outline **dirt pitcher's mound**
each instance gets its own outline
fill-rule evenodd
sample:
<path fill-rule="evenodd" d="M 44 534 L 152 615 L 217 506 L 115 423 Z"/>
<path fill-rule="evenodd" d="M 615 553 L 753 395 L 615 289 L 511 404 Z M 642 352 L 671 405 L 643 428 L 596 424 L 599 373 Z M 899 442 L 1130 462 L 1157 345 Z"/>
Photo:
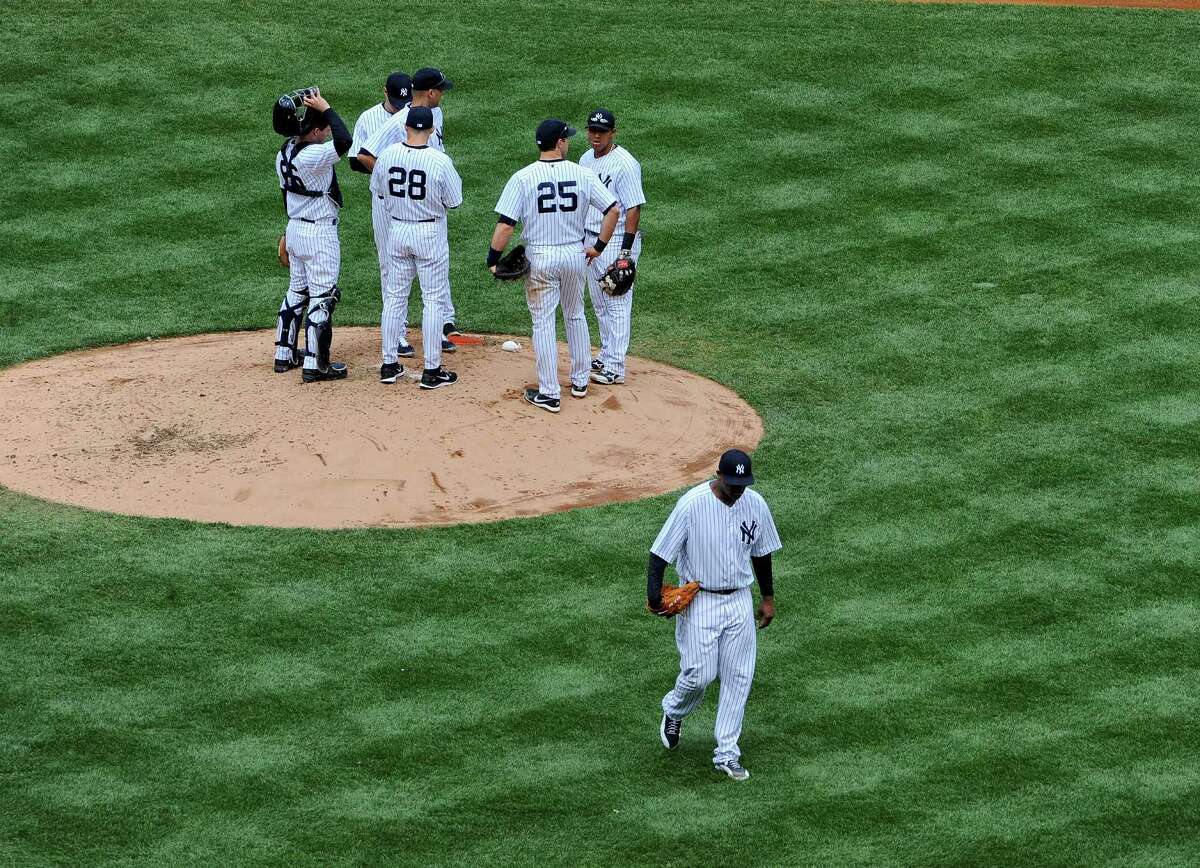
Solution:
<path fill-rule="evenodd" d="M 501 350 L 499 336 L 446 355 L 444 365 L 460 375 L 460 383 L 434 391 L 421 391 L 411 377 L 389 386 L 379 383 L 378 329 L 338 328 L 334 356 L 350 364 L 348 380 L 302 385 L 300 373 L 273 374 L 270 358 L 274 332 L 241 332 L 145 342 L 57 356 L 0 371 L 0 484 L 41 498 L 126 514 L 284 527 L 388 527 L 487 521 L 644 497 L 701 480 L 713 472 L 720 452 L 732 446 L 754 448 L 764 431 L 753 409 L 727 388 L 688 372 L 646 360 L 631 358 L 627 385 L 591 385 L 586 399 L 573 399 L 564 388 L 561 413 L 555 416 L 521 401 L 522 388 L 536 380 L 529 338 L 515 354 Z"/>

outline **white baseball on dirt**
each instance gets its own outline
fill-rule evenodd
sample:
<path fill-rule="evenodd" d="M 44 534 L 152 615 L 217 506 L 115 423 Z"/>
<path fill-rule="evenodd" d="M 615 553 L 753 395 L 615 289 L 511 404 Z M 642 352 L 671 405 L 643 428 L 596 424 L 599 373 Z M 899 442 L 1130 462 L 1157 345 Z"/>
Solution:
<path fill-rule="evenodd" d="M 522 347 L 518 342 L 511 340 L 506 340 L 501 346 L 502 350 L 509 352 L 516 352 Z"/>

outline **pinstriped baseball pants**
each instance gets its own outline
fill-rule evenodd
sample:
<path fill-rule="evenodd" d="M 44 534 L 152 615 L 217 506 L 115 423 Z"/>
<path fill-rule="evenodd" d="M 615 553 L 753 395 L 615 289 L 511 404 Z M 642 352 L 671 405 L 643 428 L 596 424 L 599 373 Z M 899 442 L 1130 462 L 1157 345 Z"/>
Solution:
<path fill-rule="evenodd" d="M 586 265 L 582 244 L 530 246 L 526 251 L 530 262 L 530 271 L 526 281 L 527 304 L 531 315 L 534 347 L 540 393 L 558 399 L 561 393 L 557 369 L 557 336 L 555 314 L 558 307 L 562 309 L 571 361 L 571 382 L 578 386 L 585 386 L 589 380 L 591 346 L 583 299 Z"/>
<path fill-rule="evenodd" d="M 402 222 L 388 219 L 391 224 L 387 240 L 388 282 L 384 292 L 384 305 L 381 327 L 383 363 L 397 363 L 397 347 L 403 334 L 400 326 L 407 318 L 409 294 L 414 277 L 419 279 L 423 304 L 422 331 L 425 369 L 436 369 L 442 364 L 442 313 L 444 298 L 449 294 L 449 257 L 446 222 Z"/>
<path fill-rule="evenodd" d="M 619 297 L 608 296 L 599 289 L 599 282 L 606 270 L 619 255 L 621 248 L 610 243 L 588 268 L 587 281 L 600 332 L 601 346 L 599 358 L 605 369 L 621 376 L 626 374 L 625 362 L 628 351 L 631 334 L 632 305 L 634 289 Z M 631 254 L 636 263 L 641 263 L 642 238 L 638 232 Z M 589 246 L 599 237 L 589 232 L 584 241 L 585 246 Z"/>
<path fill-rule="evenodd" d="M 336 285 L 340 270 L 340 243 L 337 226 L 330 221 L 311 223 L 293 219 L 288 222 L 286 233 L 286 247 L 290 263 L 289 286 L 282 307 L 294 309 L 306 304 L 309 321 L 309 330 L 306 339 L 307 349 L 310 353 L 316 348 L 313 327 L 324 322 L 328 315 L 317 307 Z M 299 319 L 292 321 L 285 332 L 282 309 L 277 326 L 277 343 L 282 342 L 289 346 L 276 346 L 275 355 L 276 360 L 290 360 L 294 354 L 298 338 L 297 331 Z M 318 364 L 315 355 L 306 355 L 303 367 L 314 370 Z"/>
<path fill-rule="evenodd" d="M 714 763 L 740 758 L 740 749 L 737 743 L 741 732 L 745 707 L 750 692 L 756 661 L 756 626 L 752 594 L 748 587 L 728 595 L 699 592 L 689 607 L 676 617 L 676 640 L 680 655 L 680 673 L 673 688 L 662 699 L 662 712 L 674 719 L 683 719 L 699 705 L 709 684 L 715 679 L 721 681 L 714 732 L 716 740 Z"/>

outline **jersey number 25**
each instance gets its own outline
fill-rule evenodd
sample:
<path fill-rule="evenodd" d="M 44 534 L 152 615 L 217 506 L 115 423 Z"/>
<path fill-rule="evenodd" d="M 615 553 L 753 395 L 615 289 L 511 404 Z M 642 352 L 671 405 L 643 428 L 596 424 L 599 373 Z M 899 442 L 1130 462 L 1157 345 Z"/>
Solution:
<path fill-rule="evenodd" d="M 389 174 L 393 176 L 389 180 L 388 184 L 390 195 L 400 198 L 409 198 L 415 200 L 423 200 L 426 196 L 426 173 L 418 168 L 408 172 L 404 167 L 391 167 Z"/>
<path fill-rule="evenodd" d="M 577 186 L 577 181 L 560 181 L 556 184 L 548 181 L 537 184 L 537 209 L 538 213 L 550 213 L 558 211 L 571 212 L 577 210 L 579 202 L 578 194 L 572 190 Z"/>

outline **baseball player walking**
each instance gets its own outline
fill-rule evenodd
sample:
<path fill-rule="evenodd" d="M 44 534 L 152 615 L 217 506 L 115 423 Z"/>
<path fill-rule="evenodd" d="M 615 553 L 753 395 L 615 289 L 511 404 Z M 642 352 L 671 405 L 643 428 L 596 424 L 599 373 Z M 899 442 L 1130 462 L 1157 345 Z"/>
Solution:
<path fill-rule="evenodd" d="M 302 375 L 304 383 L 346 378 L 346 364 L 330 361 L 334 309 L 341 295 L 336 284 L 340 270 L 340 245 L 337 228 L 338 214 L 343 202 L 334 166 L 350 148 L 352 137 L 341 119 L 316 89 L 281 97 L 275 105 L 272 122 L 277 133 L 287 136 L 276 157 L 276 169 L 287 215 L 286 244 L 291 278 L 277 320 L 275 372 L 283 373 L 297 366 L 297 332 L 307 310 L 306 350 Z"/>
<path fill-rule="evenodd" d="M 677 616 L 675 634 L 680 656 L 680 673 L 672 690 L 663 697 L 660 739 L 669 751 L 678 747 L 683 719 L 699 705 L 710 682 L 719 677 L 720 687 L 715 732 L 714 768 L 739 782 L 748 779 L 749 773 L 740 763 L 738 740 L 755 667 L 756 647 L 755 614 L 749 585 L 757 578 L 762 597 L 757 615 L 759 629 L 767 627 L 775 616 L 771 554 L 782 547 L 769 507 L 759 494 L 746 488 L 754 482 L 749 455 L 739 450 L 728 450 L 720 457 L 717 478 L 690 489 L 679 500 L 652 545 L 648 569 L 647 604 L 662 615 L 662 580 L 667 563 L 674 562 L 682 583 L 695 580 L 702 587 L 692 603 Z"/>
<path fill-rule="evenodd" d="M 407 314 L 408 298 L 414 276 L 419 279 L 423 304 L 423 336 L 424 370 L 420 384 L 422 389 L 434 389 L 457 382 L 457 375 L 441 367 L 443 334 L 440 314 L 449 283 L 449 259 L 446 211 L 462 204 L 462 182 L 449 156 L 428 146 L 435 120 L 429 107 L 411 106 L 406 112 L 407 141 L 384 148 L 375 164 L 372 179 L 372 193 L 383 196 L 389 225 L 386 247 L 388 260 L 381 331 L 383 362 L 380 373 L 381 383 L 394 383 L 403 369 L 397 362 L 397 348 Z"/>
<path fill-rule="evenodd" d="M 591 262 L 588 271 L 588 284 L 601 335 L 601 350 L 598 358 L 592 361 L 591 381 L 611 386 L 625 382 L 625 363 L 631 334 L 632 290 L 612 297 L 601 290 L 600 281 L 609 265 L 619 257 L 640 260 L 642 239 L 638 230 L 642 207 L 645 203 L 640 164 L 624 147 L 614 144 L 616 125 L 613 112 L 599 107 L 588 116 L 587 135 L 591 148 L 580 157 L 580 165 L 595 172 L 616 198 L 620 207 L 614 235 L 622 238 L 620 248 L 612 246 Z M 591 244 L 598 238 L 603 217 L 597 209 L 588 209 L 585 244 Z"/>
<path fill-rule="evenodd" d="M 350 168 L 354 171 L 370 175 L 371 171 L 358 160 L 357 154 L 369 138 L 391 117 L 408 105 L 412 96 L 412 79 L 405 73 L 396 70 L 385 79 L 385 101 L 372 106 L 363 112 L 355 123 L 349 160 Z M 387 241 L 390 222 L 385 211 L 383 197 L 374 194 L 371 199 L 372 223 L 381 276 L 381 291 L 387 285 Z M 400 348 L 401 355 L 413 356 L 413 349 L 406 345 Z"/>
<path fill-rule="evenodd" d="M 445 92 L 453 88 L 453 83 L 437 68 L 421 68 L 412 77 L 412 107 L 428 107 L 433 113 L 434 127 L 428 143 L 431 148 L 444 152 L 444 120 L 441 104 Z M 407 138 L 406 109 L 402 109 L 384 122 L 355 152 L 357 161 L 368 171 L 372 171 L 378 157 L 387 147 L 404 142 Z M 455 323 L 455 311 L 447 282 L 440 317 L 440 324 L 444 337 L 461 334 Z M 455 352 L 455 345 L 443 339 L 443 351 Z"/>
<path fill-rule="evenodd" d="M 570 139 L 577 131 L 559 119 L 547 119 L 538 126 L 535 135 L 540 159 L 516 172 L 508 181 L 495 208 L 498 215 L 486 262 L 493 274 L 518 222 L 523 225 L 522 236 L 530 263 L 525 289 L 531 318 L 539 388 L 525 390 L 524 400 L 551 413 L 560 412 L 560 386 L 557 373 L 556 310 L 561 304 L 571 359 L 571 395 L 582 399 L 587 393 L 590 359 L 590 341 L 582 296 L 587 264 L 603 253 L 617 222 L 616 201 L 594 172 L 566 160 Z M 585 221 L 590 207 L 603 214 L 599 233 L 590 246 L 583 245 Z"/>

